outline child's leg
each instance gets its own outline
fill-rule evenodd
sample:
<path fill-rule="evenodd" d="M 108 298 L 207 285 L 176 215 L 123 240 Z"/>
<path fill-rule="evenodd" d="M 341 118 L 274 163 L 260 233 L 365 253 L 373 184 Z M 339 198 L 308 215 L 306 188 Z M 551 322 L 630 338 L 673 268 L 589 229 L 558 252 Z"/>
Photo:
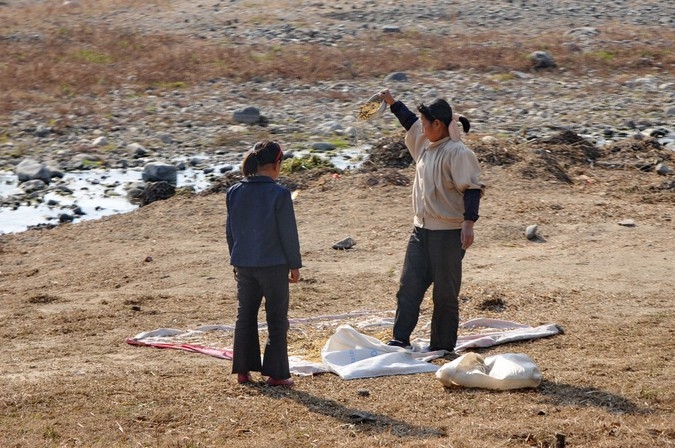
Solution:
<path fill-rule="evenodd" d="M 261 370 L 261 356 L 257 317 L 263 294 L 256 275 L 257 268 L 237 268 L 237 284 L 238 306 L 233 349 L 233 360 L 232 373 L 244 373 Z"/>
<path fill-rule="evenodd" d="M 269 338 L 265 348 L 261 374 L 277 379 L 285 379 L 290 377 L 287 342 L 287 335 L 289 326 L 288 319 L 289 295 L 289 269 L 285 266 L 265 267 L 265 277 L 260 279 L 265 299 L 265 307 Z"/>

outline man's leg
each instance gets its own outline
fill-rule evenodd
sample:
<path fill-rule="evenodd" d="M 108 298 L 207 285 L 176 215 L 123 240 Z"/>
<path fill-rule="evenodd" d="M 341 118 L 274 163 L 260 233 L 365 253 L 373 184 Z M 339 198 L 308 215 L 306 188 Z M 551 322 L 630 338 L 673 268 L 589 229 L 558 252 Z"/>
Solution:
<path fill-rule="evenodd" d="M 429 254 L 434 287 L 432 292 L 433 310 L 431 324 L 430 347 L 434 349 L 443 349 L 452 352 L 456 344 L 459 321 L 459 306 L 458 299 L 462 278 L 462 259 L 465 251 L 461 247 L 461 230 L 444 230 L 442 231 L 432 231 L 429 237 Z"/>
<path fill-rule="evenodd" d="M 425 293 L 431 283 L 431 277 L 429 273 L 429 262 L 426 251 L 425 233 L 429 230 L 415 228 L 409 239 L 401 275 L 399 289 L 397 295 L 397 307 L 393 332 L 394 339 L 408 345 L 410 341 L 410 335 L 418 323 L 420 308 Z"/>

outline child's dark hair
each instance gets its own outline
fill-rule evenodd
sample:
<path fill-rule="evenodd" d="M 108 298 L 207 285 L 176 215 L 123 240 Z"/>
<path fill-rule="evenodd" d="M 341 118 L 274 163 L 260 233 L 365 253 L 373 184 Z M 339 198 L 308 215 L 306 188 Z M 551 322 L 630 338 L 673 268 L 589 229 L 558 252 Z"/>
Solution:
<path fill-rule="evenodd" d="M 442 99 L 436 99 L 428 106 L 421 104 L 418 107 L 419 112 L 427 119 L 431 122 L 437 119 L 444 123 L 446 127 L 449 126 L 453 116 L 452 108 L 446 100 Z M 464 132 L 468 133 L 470 129 L 470 123 L 468 119 L 460 115 L 459 120 L 462 125 Z"/>
<path fill-rule="evenodd" d="M 283 152 L 281 146 L 275 141 L 264 140 L 256 143 L 254 146 L 245 156 L 242 165 L 242 169 L 243 173 L 246 177 L 255 175 L 260 167 L 265 165 L 280 162 L 283 158 Z"/>

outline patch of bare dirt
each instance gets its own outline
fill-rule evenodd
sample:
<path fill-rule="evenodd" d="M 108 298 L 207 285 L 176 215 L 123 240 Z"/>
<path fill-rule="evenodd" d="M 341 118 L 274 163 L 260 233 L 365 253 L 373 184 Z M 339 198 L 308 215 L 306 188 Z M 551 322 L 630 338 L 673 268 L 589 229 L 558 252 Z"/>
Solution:
<path fill-rule="evenodd" d="M 250 387 L 237 386 L 228 361 L 193 353 L 129 346 L 124 339 L 155 328 L 192 329 L 205 324 L 233 324 L 236 310 L 235 284 L 229 266 L 223 225 L 225 218 L 224 187 L 203 195 L 184 194 L 149 204 L 131 213 L 51 229 L 0 236 L 0 335 L 2 339 L 0 387 L 0 445 L 10 447 L 39 446 L 286 447 L 309 446 L 455 446 L 460 447 L 553 446 L 562 434 L 567 446 L 646 447 L 673 445 L 675 364 L 670 356 L 675 329 L 672 270 L 675 245 L 673 191 L 648 190 L 665 179 L 652 171 L 600 168 L 575 157 L 555 159 L 570 181 L 553 176 L 535 145 L 478 146 L 488 187 L 476 228 L 477 241 L 465 258 L 460 318 L 491 317 L 535 325 L 552 322 L 564 328 L 564 335 L 478 350 L 485 355 L 519 351 L 532 357 L 543 372 L 544 381 L 537 389 L 506 392 L 443 387 L 431 373 L 345 381 L 331 374 L 297 378 L 294 390 L 279 390 L 260 384 Z M 391 316 L 407 237 L 411 229 L 410 190 L 413 168 L 380 167 L 363 173 L 323 173 L 302 181 L 295 202 L 304 262 L 301 283 L 292 286 L 290 318 L 317 317 L 366 310 Z M 294 324 L 289 337 L 291 354 L 315 361 L 338 323 L 358 324 L 359 316 L 326 325 Z M 423 305 L 417 336 L 422 336 L 432 308 L 427 298 Z M 349 235 L 357 242 L 353 249 L 337 251 L 330 246 Z M 528 224 L 538 224 L 539 241 L 528 241 L 523 233 Z M 365 331 L 382 340 L 390 338 L 390 328 Z M 214 338 L 213 346 L 227 347 L 229 335 Z M 514 163 L 500 163 L 498 154 L 510 154 Z M 528 162 L 536 175 L 528 176 L 521 171 Z M 573 155 L 583 150 L 577 146 L 564 149 Z M 635 226 L 617 224 L 631 218 Z M 668 200 L 648 200 L 662 194 Z"/>

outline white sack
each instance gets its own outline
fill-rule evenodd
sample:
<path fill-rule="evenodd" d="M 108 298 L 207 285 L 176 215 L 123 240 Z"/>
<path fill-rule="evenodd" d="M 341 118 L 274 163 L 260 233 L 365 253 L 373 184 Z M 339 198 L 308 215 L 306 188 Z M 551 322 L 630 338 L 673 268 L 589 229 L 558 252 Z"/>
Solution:
<path fill-rule="evenodd" d="M 528 355 L 517 353 L 509 353 L 491 356 L 484 358 L 478 354 L 471 352 L 459 357 L 451 362 L 447 363 L 437 370 L 436 376 L 445 387 L 459 386 L 503 390 L 537 387 L 540 383 L 542 378 L 540 370 Z"/>

